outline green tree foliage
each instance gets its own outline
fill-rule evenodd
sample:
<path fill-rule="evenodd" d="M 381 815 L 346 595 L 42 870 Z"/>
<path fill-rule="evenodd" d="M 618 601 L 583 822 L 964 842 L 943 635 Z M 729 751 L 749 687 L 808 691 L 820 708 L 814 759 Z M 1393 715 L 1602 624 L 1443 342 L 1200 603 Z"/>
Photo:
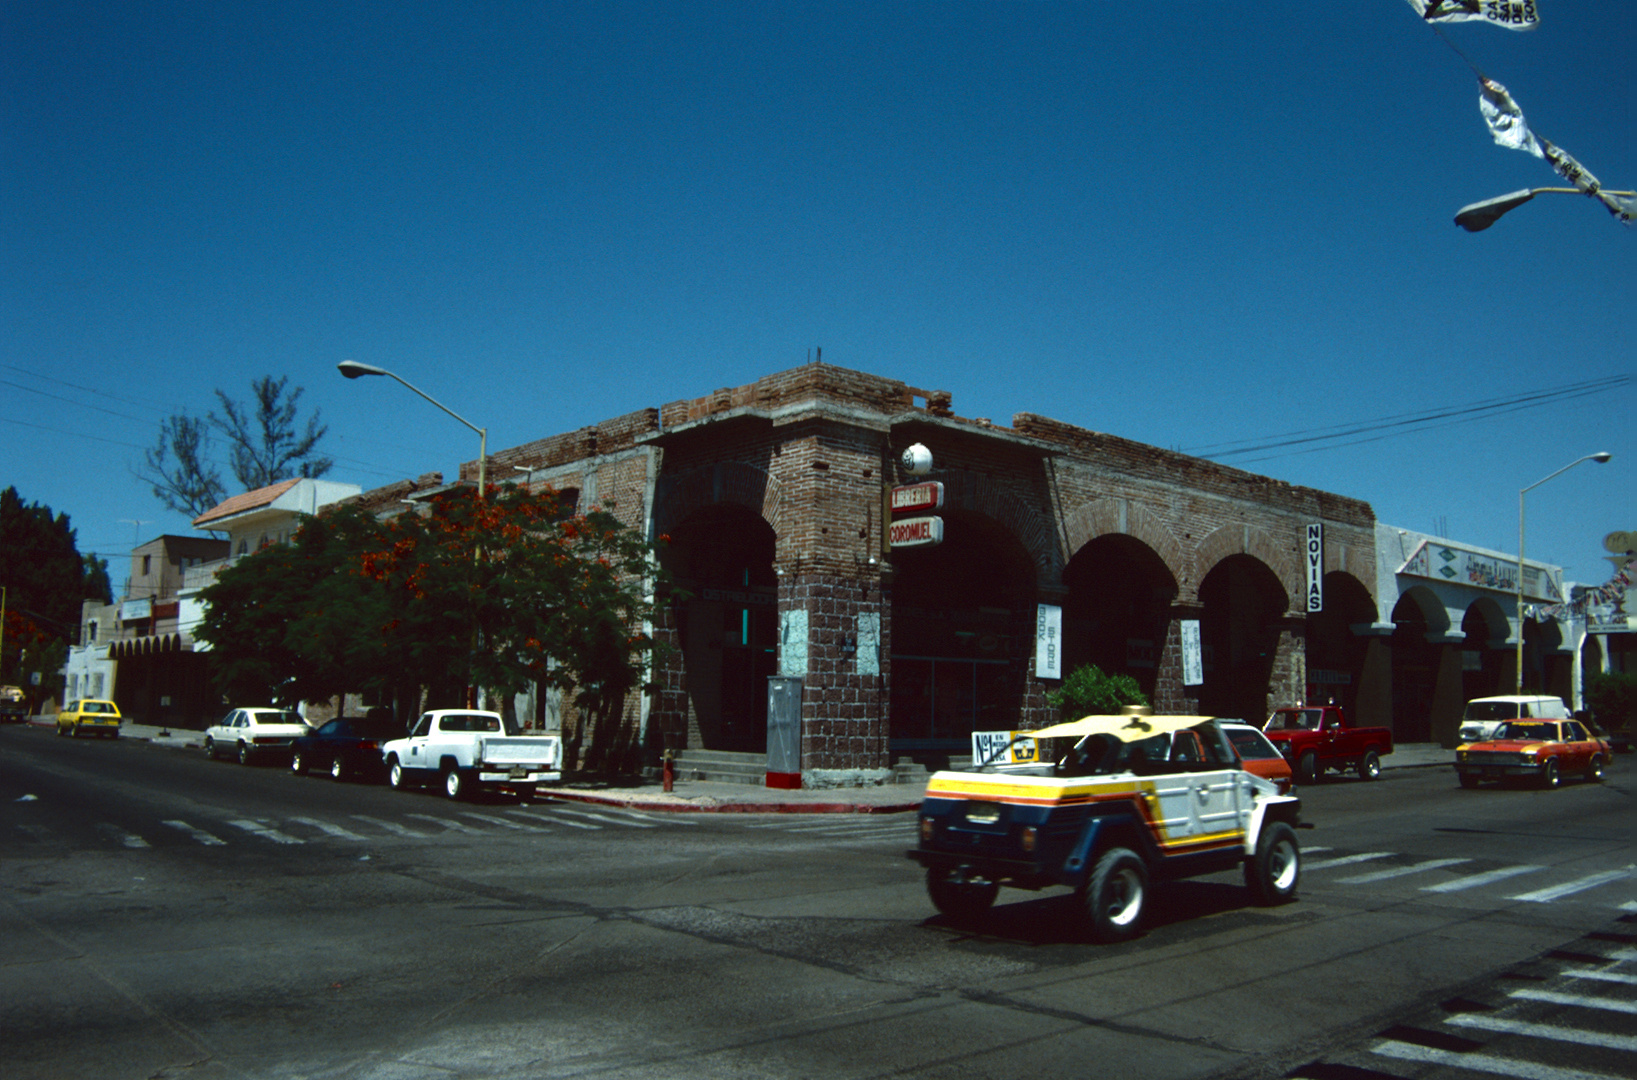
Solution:
<path fill-rule="evenodd" d="M 1064 719 L 1074 719 L 1087 715 L 1105 715 L 1118 714 L 1123 707 L 1129 705 L 1148 705 L 1149 701 L 1134 678 L 1126 675 L 1109 675 L 1095 665 L 1083 665 L 1070 673 L 1059 689 L 1049 692 L 1047 696 L 1049 703 L 1059 710 Z"/>
<path fill-rule="evenodd" d="M 61 688 L 60 671 L 65 659 L 67 643 L 77 639 L 82 601 L 86 598 L 108 603 L 106 565 L 92 555 L 81 556 L 69 518 L 38 503 L 25 503 L 13 486 L 0 491 L 0 585 L 5 589 L 5 620 L 0 635 L 0 684 L 24 686 L 33 707 Z M 100 575 L 91 570 L 100 566 Z"/>
<path fill-rule="evenodd" d="M 290 544 L 271 547 L 236 562 L 203 593 L 208 613 L 195 635 L 210 643 L 218 685 L 242 700 L 271 700 L 286 704 L 357 690 L 405 700 L 426 691 L 432 704 L 459 705 L 466 686 L 481 686 L 500 696 L 521 693 L 532 684 L 573 692 L 576 705 L 592 722 L 616 715 L 639 682 L 655 643 L 642 628 L 651 617 L 657 568 L 644 538 L 602 509 L 565 518 L 556 494 L 506 487 L 481 502 L 472 491 L 454 491 L 434 502 L 426 516 L 410 512 L 384 521 L 345 505 L 306 520 Z"/>
<path fill-rule="evenodd" d="M 317 409 L 301 424 L 297 411 L 304 388 L 288 389 L 288 379 L 265 376 L 252 381 L 250 403 L 237 402 L 219 389 L 215 391 L 221 412 L 213 411 L 201 419 L 181 412 L 162 421 L 156 444 L 147 450 L 135 475 L 151 485 L 154 495 L 168 508 L 195 518 L 221 502 L 228 491 L 213 457 L 213 433 L 226 439 L 231 470 L 242 490 L 254 490 L 293 477 L 316 478 L 327 474 L 334 460 L 319 455 L 316 448 L 328 429 L 320 423 Z"/>
<path fill-rule="evenodd" d="M 1637 672 L 1603 672 L 1592 675 L 1587 681 L 1584 697 L 1587 706 L 1600 726 L 1610 732 L 1622 732 L 1629 736 L 1637 731 Z"/>

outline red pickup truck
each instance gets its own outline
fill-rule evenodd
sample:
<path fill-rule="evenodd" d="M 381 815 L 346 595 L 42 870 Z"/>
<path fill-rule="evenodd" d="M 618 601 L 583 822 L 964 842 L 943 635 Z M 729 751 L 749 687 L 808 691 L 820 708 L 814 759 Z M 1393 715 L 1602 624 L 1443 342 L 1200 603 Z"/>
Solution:
<path fill-rule="evenodd" d="M 1360 778 L 1371 781 L 1380 777 L 1380 757 L 1393 753 L 1394 745 L 1391 730 L 1379 727 L 1355 727 L 1340 705 L 1288 707 L 1274 710 L 1264 726 L 1264 732 L 1291 765 L 1298 784 L 1313 784 L 1326 770 L 1355 771 Z"/>

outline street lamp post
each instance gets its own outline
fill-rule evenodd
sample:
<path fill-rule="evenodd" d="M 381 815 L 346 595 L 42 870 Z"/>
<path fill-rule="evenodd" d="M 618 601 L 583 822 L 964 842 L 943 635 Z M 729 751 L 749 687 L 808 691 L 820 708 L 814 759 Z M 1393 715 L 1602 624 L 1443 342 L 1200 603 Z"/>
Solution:
<path fill-rule="evenodd" d="M 1454 219 L 1455 223 L 1470 232 L 1477 232 L 1488 228 L 1505 213 L 1533 199 L 1536 195 L 1546 193 L 1587 194 L 1578 189 L 1570 187 L 1542 187 L 1520 190 L 1467 205 L 1459 210 Z M 1602 194 L 1626 198 L 1637 197 L 1637 191 L 1603 191 Z"/>
<path fill-rule="evenodd" d="M 475 432 L 480 436 L 478 495 L 480 501 L 485 500 L 486 474 L 486 429 L 478 427 L 443 404 L 391 371 L 375 366 L 348 360 L 336 365 L 344 377 L 351 379 L 374 375 L 390 377 Z"/>
<path fill-rule="evenodd" d="M 1520 490 L 1519 495 L 1519 544 L 1516 601 L 1517 626 L 1516 631 L 1516 694 L 1522 697 L 1524 681 L 1523 671 L 1524 595 L 1525 493 L 1541 485 L 1585 461 L 1608 462 L 1612 456 L 1609 452 L 1599 452 L 1581 457 L 1540 480 Z"/>

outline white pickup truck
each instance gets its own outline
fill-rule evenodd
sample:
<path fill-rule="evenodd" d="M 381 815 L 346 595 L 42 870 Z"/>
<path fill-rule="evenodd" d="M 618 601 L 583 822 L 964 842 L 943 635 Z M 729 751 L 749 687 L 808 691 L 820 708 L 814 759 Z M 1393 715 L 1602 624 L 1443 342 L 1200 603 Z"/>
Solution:
<path fill-rule="evenodd" d="M 561 777 L 562 745 L 557 735 L 510 733 L 500 713 L 469 710 L 435 710 L 423 713 L 406 737 L 387 742 L 380 748 L 391 786 L 399 790 L 437 780 L 451 799 L 461 799 L 486 786 L 507 787 L 526 799 L 538 784 L 556 781 Z"/>

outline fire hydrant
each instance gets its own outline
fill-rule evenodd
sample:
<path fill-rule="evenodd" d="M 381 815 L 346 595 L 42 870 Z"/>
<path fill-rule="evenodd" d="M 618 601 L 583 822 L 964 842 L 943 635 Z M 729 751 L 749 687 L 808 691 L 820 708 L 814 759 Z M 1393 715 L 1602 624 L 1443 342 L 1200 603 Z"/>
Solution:
<path fill-rule="evenodd" d="M 662 754 L 662 769 L 663 791 L 670 794 L 673 790 L 674 776 L 674 759 L 671 750 L 667 749 Z"/>

